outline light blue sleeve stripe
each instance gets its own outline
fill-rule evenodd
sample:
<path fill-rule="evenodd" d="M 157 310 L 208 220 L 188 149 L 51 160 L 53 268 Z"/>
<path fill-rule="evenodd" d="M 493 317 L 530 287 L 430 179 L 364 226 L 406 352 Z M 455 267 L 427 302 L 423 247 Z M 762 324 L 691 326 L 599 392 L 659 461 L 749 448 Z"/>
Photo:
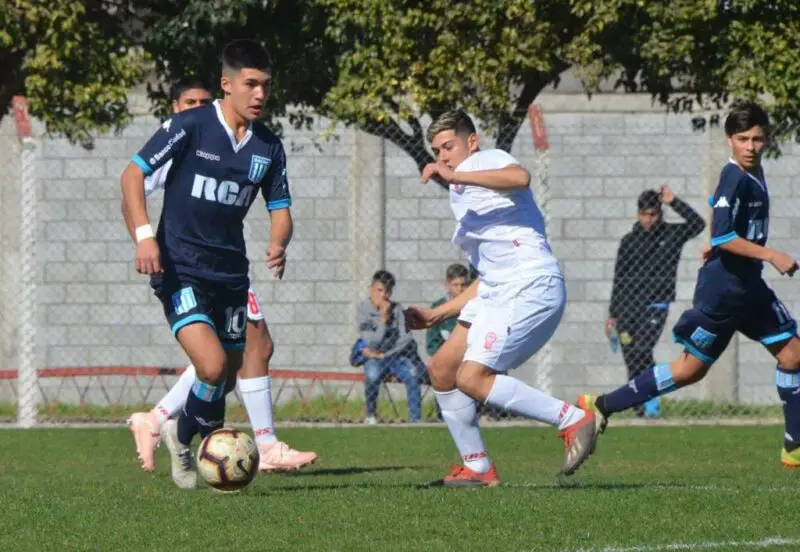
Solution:
<path fill-rule="evenodd" d="M 268 202 L 267 205 L 267 210 L 269 211 L 288 208 L 291 207 L 291 198 L 287 198 Z"/>
<path fill-rule="evenodd" d="M 732 241 L 740 236 L 734 232 L 729 233 L 718 237 L 712 238 L 711 243 L 711 247 L 716 247 Z"/>
<path fill-rule="evenodd" d="M 132 161 L 141 168 L 145 175 L 148 176 L 152 174 L 153 170 L 148 163 L 143 160 L 138 154 L 137 154 L 132 157 Z"/>
<path fill-rule="evenodd" d="M 786 331 L 779 334 L 764 337 L 759 340 L 763 345 L 768 345 L 783 341 L 790 339 L 794 336 L 794 333 Z"/>

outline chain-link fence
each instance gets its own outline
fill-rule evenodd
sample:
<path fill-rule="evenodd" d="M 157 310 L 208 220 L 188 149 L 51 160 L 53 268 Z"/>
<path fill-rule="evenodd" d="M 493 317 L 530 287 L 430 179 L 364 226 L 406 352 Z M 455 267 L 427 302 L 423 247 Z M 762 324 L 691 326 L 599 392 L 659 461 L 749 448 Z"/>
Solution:
<path fill-rule="evenodd" d="M 671 327 L 691 300 L 702 247 L 708 240 L 709 198 L 727 154 L 723 130 L 716 124 L 698 125 L 691 115 L 668 115 L 650 106 L 649 97 L 617 97 L 616 103 L 556 96 L 539 98 L 539 107 L 521 115 L 510 151 L 532 172 L 534 193 L 546 217 L 550 242 L 563 267 L 568 289 L 568 307 L 552 343 L 513 374 L 568 401 L 579 393 L 609 391 L 652 363 L 672 360 L 681 349 L 671 341 Z M 430 335 L 413 331 L 417 352 L 403 366 L 351 366 L 351 349 L 359 335 L 355 314 L 361 302 L 368 306 L 371 277 L 379 269 L 389 270 L 396 280 L 392 300 L 402 305 L 428 305 L 445 296 L 445 269 L 463 258 L 450 241 L 454 225 L 446 190 L 435 184 L 420 185 L 418 164 L 426 147 L 420 135 L 383 139 L 377 126 L 368 133 L 319 120 L 313 129 L 285 131 L 295 230 L 283 281 L 274 280 L 266 267 L 268 213 L 254 205 L 245 223 L 252 282 L 266 316 L 276 348 L 270 366 L 276 420 L 364 423 L 374 414 L 376 421 L 437 420 L 437 412 L 425 373 Z M 30 422 L 121 421 L 131 411 L 153 407 L 188 361 L 170 331 L 146 278 L 136 273 L 132 261 L 134 250 L 120 217 L 119 175 L 159 122 L 144 113 L 119 136 L 99 137 L 91 150 L 34 132 L 35 146 L 23 145 L 9 117 L 0 126 L 0 151 L 5 169 L 0 179 L 2 366 L 0 373 L 0 418 Z M 774 362 L 761 346 L 738 335 L 705 380 L 639 412 L 645 419 L 765 421 L 781 417 L 774 383 Z M 790 143 L 779 161 L 765 163 L 771 198 L 770 246 L 792 253 L 800 228 L 799 188 L 791 181 L 800 164 L 800 148 Z M 765 267 L 765 276 L 792 313 L 800 307 L 793 283 Z M 247 421 L 246 413 L 232 395 L 230 420 Z M 638 211 L 655 220 L 648 232 L 638 221 Z M 160 198 L 150 200 L 150 219 L 157 221 Z M 503 413 L 484 411 L 484 416 L 502 420 Z M 376 401 L 365 401 L 365 393 L 377 394 Z M 493 139 L 484 135 L 483 147 L 490 147 Z"/>

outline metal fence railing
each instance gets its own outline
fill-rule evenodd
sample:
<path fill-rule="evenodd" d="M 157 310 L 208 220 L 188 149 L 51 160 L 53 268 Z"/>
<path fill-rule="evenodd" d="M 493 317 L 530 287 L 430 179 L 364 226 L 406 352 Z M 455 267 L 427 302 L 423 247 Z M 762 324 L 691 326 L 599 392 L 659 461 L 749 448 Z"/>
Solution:
<path fill-rule="evenodd" d="M 550 241 L 563 266 L 568 288 L 568 308 L 553 341 L 515 375 L 564 399 L 573 400 L 578 392 L 610 390 L 650 363 L 670 360 L 679 350 L 671 341 L 670 327 L 689 304 L 710 214 L 707 202 L 727 153 L 721 128 L 696 129 L 686 117 L 655 112 L 605 113 L 552 112 L 531 108 L 510 150 L 532 173 L 534 193 L 546 218 Z M 16 130 L 8 117 L 0 127 L 0 213 L 2 364 L 0 368 L 0 418 L 27 426 L 43 422 L 122 420 L 128 412 L 154 404 L 187 364 L 145 279 L 132 268 L 133 249 L 120 218 L 119 174 L 159 122 L 143 114 L 120 136 L 98 137 L 92 150 Z M 275 342 L 273 398 L 277 420 L 363 422 L 366 418 L 364 389 L 378 390 L 377 421 L 403 421 L 409 418 L 408 398 L 419 400 L 422 420 L 436 421 L 437 411 L 425 381 L 426 337 L 422 331 L 414 334 L 419 355 L 415 383 L 385 376 L 376 386 L 365 386 L 364 370 L 349 366 L 350 349 L 357 336 L 355 312 L 376 269 L 390 270 L 397 282 L 392 299 L 404 305 L 429 304 L 443 296 L 446 266 L 464 260 L 449 240 L 454 225 L 446 191 L 436 185 L 420 186 L 417 164 L 404 149 L 427 147 L 411 134 L 404 145 L 381 138 L 376 127 L 369 133 L 320 121 L 313 129 L 287 130 L 284 137 L 296 228 L 284 281 L 274 281 L 264 265 L 268 215 L 255 205 L 245 224 L 254 288 L 259 295 Z M 771 420 L 780 416 L 771 358 L 758 346 L 738 336 L 704 382 L 664 399 L 659 410 L 642 413 L 675 420 Z M 781 160 L 767 162 L 767 177 L 773 199 L 770 244 L 791 253 L 800 231 L 800 191 L 792 181 L 800 159 L 797 145 L 788 145 Z M 646 190 L 658 191 L 646 210 L 661 210 L 668 226 L 656 226 L 653 235 L 636 226 L 639 196 Z M 800 307 L 800 293 L 766 267 L 764 274 L 793 313 Z M 231 396 L 232 419 L 247 420 L 236 399 Z M 158 220 L 159 198 L 150 202 L 151 219 Z M 499 419 L 502 413 L 486 411 L 484 415 Z"/>

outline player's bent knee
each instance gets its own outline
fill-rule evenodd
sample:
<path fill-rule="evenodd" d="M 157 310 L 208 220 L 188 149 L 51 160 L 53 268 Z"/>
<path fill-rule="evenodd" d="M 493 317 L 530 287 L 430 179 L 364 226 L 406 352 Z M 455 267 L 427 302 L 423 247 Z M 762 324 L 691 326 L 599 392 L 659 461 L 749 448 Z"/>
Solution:
<path fill-rule="evenodd" d="M 698 382 L 704 378 L 713 363 L 705 360 L 700 359 L 688 353 L 684 353 L 678 361 L 674 362 L 671 366 L 672 377 L 676 387 L 679 388 Z"/>
<path fill-rule="evenodd" d="M 778 364 L 782 370 L 790 372 L 800 371 L 800 340 L 796 336 L 782 343 L 768 344 L 767 349 L 771 352 L 778 362 Z"/>
<path fill-rule="evenodd" d="M 489 394 L 494 380 L 494 372 L 484 366 L 474 362 L 466 361 L 460 366 L 456 375 L 456 387 L 464 393 L 474 399 L 481 401 L 485 401 Z"/>
<path fill-rule="evenodd" d="M 443 390 L 448 390 L 453 388 L 456 384 L 455 382 L 459 364 L 459 359 L 453 359 L 446 356 L 437 354 L 430 360 L 427 368 L 431 383 L 434 389 Z"/>

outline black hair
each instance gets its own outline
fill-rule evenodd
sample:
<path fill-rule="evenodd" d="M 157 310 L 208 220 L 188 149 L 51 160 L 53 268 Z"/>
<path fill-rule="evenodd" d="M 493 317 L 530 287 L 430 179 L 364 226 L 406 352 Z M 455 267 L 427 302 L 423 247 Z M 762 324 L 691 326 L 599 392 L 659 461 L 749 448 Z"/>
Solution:
<path fill-rule="evenodd" d="M 204 79 L 197 76 L 189 76 L 180 79 L 173 84 L 170 90 L 170 98 L 173 102 L 179 100 L 181 95 L 188 90 L 197 89 L 202 89 L 210 92 L 210 88 Z"/>
<path fill-rule="evenodd" d="M 391 291 L 394 287 L 396 282 L 394 276 L 389 272 L 385 270 L 379 270 L 375 272 L 372 278 L 372 284 L 379 283 L 383 284 L 387 291 Z"/>
<path fill-rule="evenodd" d="M 659 192 L 652 190 L 644 190 L 639 196 L 637 201 L 638 209 L 639 211 L 654 208 L 661 210 L 661 201 Z"/>
<path fill-rule="evenodd" d="M 454 263 L 449 266 L 446 270 L 446 281 L 451 281 L 457 278 L 463 278 L 468 279 L 469 273 L 468 269 L 463 265 L 459 263 Z"/>
<path fill-rule="evenodd" d="M 750 101 L 741 101 L 733 104 L 730 112 L 725 121 L 724 125 L 727 136 L 732 136 L 739 133 L 744 132 L 756 126 L 762 126 L 766 132 L 769 127 L 769 117 L 765 110 L 757 103 Z"/>
<path fill-rule="evenodd" d="M 228 43 L 224 48 L 221 56 L 222 68 L 223 72 L 228 71 L 232 71 L 237 72 L 246 68 L 268 71 L 272 70 L 272 60 L 270 54 L 260 43 L 247 39 L 240 39 Z"/>

